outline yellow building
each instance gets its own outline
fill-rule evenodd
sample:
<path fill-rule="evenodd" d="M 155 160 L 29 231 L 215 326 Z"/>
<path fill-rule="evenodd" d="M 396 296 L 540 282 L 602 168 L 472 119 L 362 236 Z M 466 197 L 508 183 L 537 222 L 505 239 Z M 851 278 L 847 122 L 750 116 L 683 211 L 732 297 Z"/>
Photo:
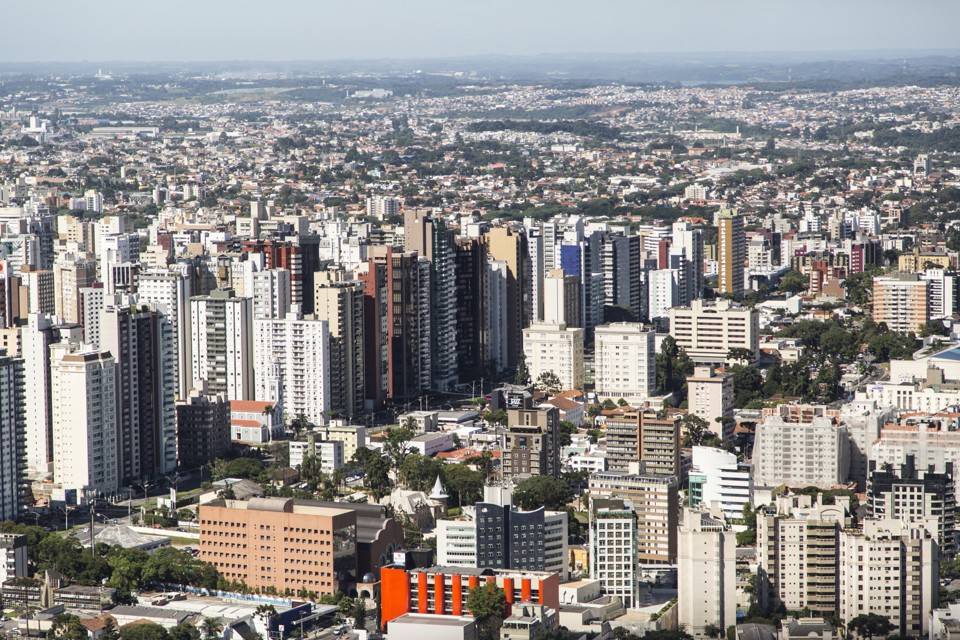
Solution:
<path fill-rule="evenodd" d="M 955 260 L 951 254 L 936 252 L 922 252 L 916 247 L 912 253 L 908 254 L 903 254 L 898 257 L 898 271 L 906 273 L 915 273 L 923 271 L 929 267 L 935 268 L 950 269 Z"/>
<path fill-rule="evenodd" d="M 928 294 L 928 282 L 920 279 L 917 273 L 898 273 L 887 276 L 873 278 L 873 317 L 876 323 L 885 323 L 890 330 L 904 333 L 909 332 L 919 332 L 929 319 Z"/>
<path fill-rule="evenodd" d="M 743 219 L 735 210 L 723 209 L 717 213 L 717 222 L 718 234 L 717 238 L 718 282 L 718 292 L 736 297 L 741 296 L 744 291 L 744 270 L 746 266 L 746 246 Z"/>

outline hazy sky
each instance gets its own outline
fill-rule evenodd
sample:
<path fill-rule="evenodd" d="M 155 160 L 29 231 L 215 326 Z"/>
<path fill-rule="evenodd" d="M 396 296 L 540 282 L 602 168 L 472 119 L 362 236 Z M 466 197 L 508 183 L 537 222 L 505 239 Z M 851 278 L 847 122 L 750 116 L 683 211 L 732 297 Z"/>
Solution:
<path fill-rule="evenodd" d="M 57 61 L 308 60 L 441 57 L 469 55 L 603 52 L 612 53 L 718 51 L 802 51 L 886 49 L 960 49 L 960 0 L 321 0 L 0 0 L 0 62 Z"/>

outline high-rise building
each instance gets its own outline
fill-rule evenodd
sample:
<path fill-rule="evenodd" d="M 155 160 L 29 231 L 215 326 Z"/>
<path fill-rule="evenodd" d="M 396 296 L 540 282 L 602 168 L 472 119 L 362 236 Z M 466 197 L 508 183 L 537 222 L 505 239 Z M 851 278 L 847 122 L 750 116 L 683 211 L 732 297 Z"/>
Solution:
<path fill-rule="evenodd" d="M 255 400 L 281 402 L 285 413 L 290 416 L 303 416 L 313 424 L 324 424 L 329 417 L 330 409 L 330 338 L 327 322 L 322 320 L 304 319 L 302 315 L 292 312 L 282 319 L 258 319 L 254 321 L 254 346 Z"/>
<path fill-rule="evenodd" d="M 89 287 L 84 287 L 79 290 L 81 319 L 80 324 L 83 329 L 83 342 L 95 348 L 99 348 L 101 335 L 100 324 L 102 312 L 105 306 L 106 299 L 105 290 L 101 283 L 96 283 Z"/>
<path fill-rule="evenodd" d="M 624 235 L 616 233 L 603 237 L 600 249 L 600 261 L 603 278 L 603 319 L 597 321 L 614 321 L 618 320 L 637 321 L 641 319 L 643 306 L 642 297 L 642 239 L 637 235 Z"/>
<path fill-rule="evenodd" d="M 285 239 L 257 239 L 244 242 L 243 251 L 249 253 L 259 253 L 264 255 L 264 265 L 266 269 L 287 269 L 290 274 L 290 305 L 298 305 L 303 314 L 308 315 L 314 313 L 314 274 L 321 269 L 319 253 L 319 236 L 301 234 Z"/>
<path fill-rule="evenodd" d="M 688 411 L 706 421 L 711 431 L 725 442 L 733 436 L 734 387 L 733 374 L 717 370 L 710 366 L 697 366 L 694 370 L 694 374 L 686 378 L 688 387 Z"/>
<path fill-rule="evenodd" d="M 777 487 L 783 485 L 800 488 L 810 486 L 829 489 L 846 481 L 849 468 L 849 442 L 846 427 L 827 417 L 815 417 L 810 421 L 789 421 L 778 415 L 771 415 L 764 418 L 756 427 L 755 443 L 753 451 L 753 482 L 758 487 Z"/>
<path fill-rule="evenodd" d="M 91 349 L 85 345 L 64 341 L 50 347 L 52 403 L 53 467 L 54 482 L 65 489 L 78 491 L 78 498 L 84 498 L 87 492 L 110 494 L 116 492 L 120 485 L 119 444 L 117 408 L 118 383 L 116 365 L 110 353 Z"/>
<path fill-rule="evenodd" d="M 26 475 L 25 435 L 26 429 L 26 399 L 24 391 L 24 363 L 22 359 L 11 357 L 0 351 L 0 437 L 4 445 L 0 448 L 0 517 L 4 520 L 15 520 L 21 515 L 24 504 L 24 494 Z"/>
<path fill-rule="evenodd" d="M 487 309 L 491 306 L 488 291 L 487 263 L 485 247 L 478 238 L 468 238 L 458 237 L 455 242 L 456 266 L 457 309 L 456 313 L 457 357 L 458 377 L 464 381 L 470 381 L 482 376 L 488 365 L 489 357 L 483 352 L 483 336 L 485 331 Z M 498 305 L 497 310 L 502 312 L 503 306 Z"/>
<path fill-rule="evenodd" d="M 589 518 L 589 558 L 590 578 L 599 581 L 603 595 L 620 598 L 626 608 L 633 608 L 639 604 L 638 545 L 638 517 L 631 501 L 620 499 L 591 498 Z"/>
<path fill-rule="evenodd" d="M 447 392 L 458 381 L 456 356 L 457 348 L 457 284 L 456 269 L 457 263 L 453 232 L 442 218 L 419 211 L 404 211 L 405 251 L 414 251 L 429 260 L 430 266 L 431 378 L 431 388 Z"/>
<path fill-rule="evenodd" d="M 626 472 L 631 469 L 631 463 L 642 463 L 647 474 L 659 476 L 680 476 L 680 415 L 667 416 L 659 414 L 656 410 L 641 410 L 625 409 L 618 413 L 606 417 L 607 449 L 607 460 L 609 471 Z"/>
<path fill-rule="evenodd" d="M 117 423 L 119 479 L 122 484 L 137 483 L 174 471 L 177 462 L 175 394 L 175 365 L 170 327 L 165 315 L 157 311 L 129 305 L 107 305 L 101 317 L 101 348 L 113 356 L 116 368 L 117 388 Z"/>
<path fill-rule="evenodd" d="M 502 462 L 502 472 L 504 479 L 521 479 L 532 476 L 547 475 L 558 477 L 560 473 L 559 444 L 559 411 L 555 408 L 523 409 L 508 409 L 507 416 L 508 423 Z"/>
<path fill-rule="evenodd" d="M 655 361 L 656 357 L 655 331 L 647 330 L 640 323 L 614 323 L 595 327 L 594 366 L 595 390 L 599 398 L 616 400 L 623 399 L 632 404 L 640 404 L 655 395 L 656 387 Z"/>
<path fill-rule="evenodd" d="M 591 497 L 619 498 L 631 501 L 637 520 L 637 561 L 641 566 L 650 565 L 654 567 L 675 564 L 677 559 L 677 538 L 680 503 L 677 477 L 654 476 L 644 473 L 623 473 L 607 471 L 591 474 L 589 480 L 589 492 Z"/>
<path fill-rule="evenodd" d="M 874 322 L 884 323 L 890 330 L 903 333 L 910 332 L 919 333 L 930 318 L 928 301 L 929 283 L 915 273 L 900 273 L 887 276 L 878 276 L 873 279 L 873 294 L 872 305 Z"/>
<path fill-rule="evenodd" d="M 544 317 L 544 282 L 545 274 L 553 269 L 552 265 L 547 267 L 544 261 L 544 239 L 541 226 L 536 223 L 531 226 L 526 226 L 526 240 L 529 259 L 527 265 L 527 280 L 529 293 L 531 323 L 541 321 Z"/>
<path fill-rule="evenodd" d="M 215 459 L 224 457 L 230 448 L 231 410 L 230 404 L 223 395 L 209 396 L 195 390 L 185 399 L 176 403 L 176 433 L 178 464 L 183 469 L 194 469 L 211 462 Z"/>
<path fill-rule="evenodd" d="M 561 268 L 548 271 L 542 282 L 542 323 L 555 325 L 564 324 L 571 327 L 581 327 L 580 313 L 581 309 L 581 302 L 580 279 L 573 275 L 566 275 Z"/>
<path fill-rule="evenodd" d="M 330 412 L 351 419 L 360 415 L 363 410 L 364 390 L 364 350 L 363 285 L 360 281 L 347 279 L 344 271 L 327 271 L 315 275 L 315 318 L 327 322 L 330 339 Z"/>
<path fill-rule="evenodd" d="M 691 280 L 687 288 L 690 300 L 702 297 L 704 285 L 704 253 L 702 232 L 686 221 L 681 220 L 674 223 L 672 229 L 672 245 L 671 250 L 682 256 L 691 266 Z M 688 304 L 688 300 L 683 303 Z"/>
<path fill-rule="evenodd" d="M 250 298 L 236 298 L 231 290 L 216 290 L 205 296 L 198 296 L 191 298 L 192 379 L 194 388 L 204 388 L 209 394 L 225 394 L 229 400 L 245 400 L 254 398 L 252 302 Z"/>
<path fill-rule="evenodd" d="M 727 209 L 723 209 L 716 214 L 718 233 L 717 237 L 718 281 L 718 293 L 738 297 L 742 296 L 744 291 L 744 271 L 746 267 L 746 241 L 743 220 L 742 216 L 735 211 Z"/>
<path fill-rule="evenodd" d="M 388 399 L 396 400 L 417 398 L 423 390 L 430 388 L 431 361 L 430 338 L 430 264 L 413 252 L 402 253 L 387 247 L 369 257 L 366 272 L 360 275 L 364 285 L 364 357 L 366 398 L 373 405 L 378 405 Z"/>
<path fill-rule="evenodd" d="M 693 446 L 692 463 L 688 476 L 688 494 L 690 506 L 711 508 L 717 504 L 726 517 L 732 519 L 743 518 L 743 506 L 751 502 L 752 486 L 750 465 L 738 462 L 736 454 L 718 448 L 699 446 Z"/>
<path fill-rule="evenodd" d="M 926 523 L 930 529 L 934 527 L 941 554 L 952 557 L 956 550 L 956 514 L 957 508 L 952 463 L 947 461 L 944 472 L 934 472 L 935 464 L 923 469 L 918 469 L 913 455 L 906 455 L 904 463 L 897 468 L 892 465 L 878 466 L 875 461 L 870 461 L 867 489 L 867 512 L 870 518 Z"/>
<path fill-rule="evenodd" d="M 722 516 L 691 509 L 684 509 L 683 523 L 679 529 L 678 574 L 678 624 L 696 638 L 712 637 L 711 629 L 725 630 L 736 623 L 737 598 L 736 579 L 736 537 Z"/>
<path fill-rule="evenodd" d="M 465 515 L 457 520 L 437 520 L 437 560 L 440 565 L 480 568 L 506 569 L 555 572 L 564 580 L 567 575 L 567 544 L 568 528 L 566 512 L 545 511 L 543 507 L 530 511 L 523 511 L 511 505 L 511 491 L 508 487 L 488 487 L 484 491 L 484 499 L 465 511 Z"/>
<path fill-rule="evenodd" d="M 80 295 L 79 290 L 85 287 L 92 286 L 96 279 L 96 261 L 84 255 L 78 255 L 69 252 L 59 255 L 53 266 L 54 290 L 54 304 L 55 314 L 65 323 L 81 323 Z"/>
<path fill-rule="evenodd" d="M 507 305 L 504 311 L 506 317 L 507 339 L 507 368 L 514 368 L 517 364 L 517 357 L 523 350 L 523 328 L 530 324 L 531 319 L 525 316 L 524 311 L 528 293 L 525 289 L 524 275 L 527 270 L 526 266 L 528 255 L 526 244 L 526 236 L 506 227 L 501 226 L 492 228 L 483 236 L 489 258 L 506 263 L 507 285 Z"/>
<path fill-rule="evenodd" d="M 928 530 L 923 524 L 909 523 L 899 520 L 864 519 L 861 529 L 848 529 L 841 531 L 839 538 L 840 557 L 839 602 L 837 613 L 840 619 L 849 621 L 860 615 L 875 614 L 887 619 L 901 637 L 926 637 L 928 629 L 929 612 L 937 607 L 939 600 L 939 574 L 940 552 L 936 540 L 937 534 Z"/>
<path fill-rule="evenodd" d="M 55 287 L 54 274 L 53 270 L 39 269 L 23 266 L 20 272 L 21 286 L 27 288 L 27 310 L 31 313 L 41 313 L 51 315 L 55 314 Z"/>
<path fill-rule="evenodd" d="M 766 589 L 773 602 L 784 604 L 787 610 L 798 611 L 806 609 L 817 614 L 826 616 L 836 611 L 838 605 L 839 553 L 839 533 L 850 521 L 847 511 L 849 504 L 837 500 L 832 504 L 824 504 L 822 494 L 818 494 L 816 502 L 808 495 L 785 495 L 777 498 L 775 507 L 760 512 L 757 517 L 757 539 L 760 576 L 758 589 Z M 764 595 L 758 592 L 758 598 L 763 601 Z"/>
<path fill-rule="evenodd" d="M 291 301 L 291 287 L 290 272 L 286 269 L 276 268 L 278 269 L 267 269 L 252 273 L 253 299 L 253 313 L 254 319 L 275 319 L 284 318 L 290 309 Z"/>
<path fill-rule="evenodd" d="M 582 389 L 584 384 L 584 329 L 571 327 L 564 325 L 534 324 L 523 330 L 523 351 L 531 380 L 536 381 L 544 374 L 552 374 L 557 377 L 561 390 Z"/>
<path fill-rule="evenodd" d="M 192 374 L 192 320 L 190 307 L 191 289 L 190 279 L 177 269 L 160 271 L 151 271 L 141 275 L 138 284 L 138 300 L 143 303 L 164 314 L 170 326 L 173 357 L 175 363 L 176 395 L 178 399 L 187 398 L 193 385 Z"/>
<path fill-rule="evenodd" d="M 694 299 L 688 307 L 674 307 L 669 310 L 670 332 L 679 347 L 683 349 L 696 363 L 725 363 L 732 349 L 744 349 L 756 355 L 759 350 L 759 312 L 755 309 L 738 305 L 728 300 L 720 299 L 708 304 L 699 299 Z"/>

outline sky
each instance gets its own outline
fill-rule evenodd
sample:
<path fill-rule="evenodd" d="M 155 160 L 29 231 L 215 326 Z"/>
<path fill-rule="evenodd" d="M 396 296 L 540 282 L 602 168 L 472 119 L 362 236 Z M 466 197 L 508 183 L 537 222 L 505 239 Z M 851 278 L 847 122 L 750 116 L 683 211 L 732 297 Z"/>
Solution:
<path fill-rule="evenodd" d="M 0 63 L 17 62 L 173 61 L 414 59 L 490 55 L 532 55 L 557 53 L 790 52 L 960 49 L 960 3 L 956 0 L 239 0 L 1 0 L 0 5 Z"/>

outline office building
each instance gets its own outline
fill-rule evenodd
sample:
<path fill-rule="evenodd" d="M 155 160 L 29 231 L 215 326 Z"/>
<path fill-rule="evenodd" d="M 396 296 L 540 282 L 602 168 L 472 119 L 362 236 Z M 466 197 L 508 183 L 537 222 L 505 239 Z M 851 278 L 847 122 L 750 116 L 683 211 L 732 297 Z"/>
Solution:
<path fill-rule="evenodd" d="M 567 577 L 568 553 L 567 549 L 568 527 L 566 512 L 545 511 L 543 507 L 530 511 L 522 511 L 512 505 L 511 488 L 486 486 L 484 490 L 484 499 L 465 511 L 461 518 L 453 520 L 445 519 L 437 521 L 437 560 L 442 566 L 540 571 L 557 573 L 564 581 Z"/>
<path fill-rule="evenodd" d="M 182 469 L 194 469 L 226 456 L 231 444 L 231 411 L 230 404 L 224 396 L 208 396 L 195 389 L 187 398 L 176 403 L 176 430 L 178 465 Z"/>
<path fill-rule="evenodd" d="M 799 488 L 813 486 L 826 490 L 846 482 L 850 459 L 848 434 L 845 426 L 828 417 L 815 417 L 810 421 L 797 421 L 787 420 L 778 415 L 768 415 L 757 425 L 753 453 L 753 482 L 758 487 L 775 487 L 783 485 Z"/>
<path fill-rule="evenodd" d="M 101 350 L 112 355 L 116 368 L 117 390 L 117 407 L 116 422 L 121 484 L 138 483 L 175 471 L 177 463 L 176 414 L 175 403 L 175 367 L 170 326 L 165 315 L 147 308 L 128 305 L 108 305 L 101 315 Z"/>
<path fill-rule="evenodd" d="M 589 516 L 589 556 L 590 578 L 599 581 L 604 594 L 611 597 L 618 597 L 629 610 L 640 603 L 638 565 L 638 521 L 637 514 L 630 500 L 598 498 L 592 498 Z"/>
<path fill-rule="evenodd" d="M 344 271 L 328 271 L 316 273 L 314 299 L 316 319 L 327 322 L 330 342 L 330 414 L 352 419 L 362 414 L 364 398 L 364 350 L 363 285 L 359 281 L 347 280 Z"/>
<path fill-rule="evenodd" d="M 487 254 L 492 260 L 504 262 L 506 266 L 506 279 L 507 305 L 503 312 L 506 317 L 506 349 L 507 357 L 506 368 L 511 369 L 516 367 L 518 354 L 525 351 L 523 329 L 530 324 L 531 320 L 525 309 L 525 301 L 527 297 L 526 285 L 527 261 L 526 236 L 507 227 L 499 226 L 489 230 L 484 236 Z"/>
<path fill-rule="evenodd" d="M 117 403 L 118 385 L 116 364 L 112 353 L 90 349 L 87 345 L 67 342 L 50 345 L 53 478 L 55 483 L 66 490 L 76 490 L 80 499 L 88 492 L 107 494 L 115 493 L 120 486 L 119 475 L 120 471 Z"/>
<path fill-rule="evenodd" d="M 723 517 L 692 509 L 684 509 L 683 524 L 679 527 L 678 554 L 678 624 L 696 638 L 711 637 L 710 628 L 724 630 L 736 623 L 736 535 L 726 523 Z"/>
<path fill-rule="evenodd" d="M 535 383 L 544 373 L 553 373 L 558 379 L 561 390 L 583 389 L 584 379 L 584 329 L 563 325 L 534 324 L 523 330 L 523 351 L 531 380 Z"/>
<path fill-rule="evenodd" d="M 640 565 L 658 566 L 675 564 L 677 560 L 677 538 L 680 503 L 677 478 L 647 475 L 643 473 L 622 473 L 606 471 L 591 474 L 589 478 L 589 491 L 591 498 L 619 498 L 630 501 L 636 514 L 637 530 L 637 560 Z"/>
<path fill-rule="evenodd" d="M 744 272 L 746 268 L 746 242 L 743 219 L 735 210 L 722 209 L 716 214 L 717 234 L 718 284 L 718 293 L 738 298 L 744 294 Z"/>
<path fill-rule="evenodd" d="M 642 410 L 624 409 L 616 413 L 607 416 L 605 422 L 607 442 L 606 456 L 609 471 L 628 472 L 632 463 L 642 463 L 647 474 L 658 476 L 680 476 L 680 415 L 664 416 L 653 410 Z"/>
<path fill-rule="evenodd" d="M 860 615 L 875 614 L 887 619 L 896 633 L 903 637 L 926 637 L 928 630 L 929 613 L 939 605 L 939 572 L 940 554 L 935 532 L 929 531 L 923 524 L 909 523 L 903 521 L 865 519 L 861 529 L 841 530 L 839 538 L 840 557 L 839 602 L 837 613 L 841 620 L 851 620 Z"/>
<path fill-rule="evenodd" d="M 229 400 L 240 400 L 253 399 L 254 393 L 252 299 L 235 297 L 232 290 L 215 290 L 208 295 L 191 298 L 192 375 L 194 388 L 204 388 L 208 394 L 225 394 Z"/>
<path fill-rule="evenodd" d="M 890 330 L 903 333 L 910 332 L 919 333 L 930 318 L 928 300 L 929 283 L 915 273 L 899 273 L 887 276 L 878 276 L 873 279 L 873 295 L 872 302 L 873 318 L 875 322 L 885 324 Z"/>
<path fill-rule="evenodd" d="M 547 475 L 558 477 L 560 473 L 559 442 L 559 410 L 552 407 L 537 409 L 509 409 L 507 413 L 508 424 L 502 460 L 502 474 L 504 479 L 518 480 L 532 476 Z"/>
<path fill-rule="evenodd" d="M 691 507 L 703 506 L 710 509 L 717 504 L 725 517 L 731 519 L 742 519 L 744 505 L 751 503 L 752 485 L 750 465 L 739 463 L 736 454 L 717 448 L 701 446 L 693 446 L 692 463 L 688 476 L 688 498 Z"/>
<path fill-rule="evenodd" d="M 357 513 L 345 504 L 344 508 L 317 505 L 312 501 L 300 501 L 288 498 L 252 498 L 246 501 L 218 499 L 200 506 L 198 516 L 200 528 L 199 558 L 215 566 L 224 579 L 242 583 L 255 590 L 273 589 L 279 594 L 294 595 L 298 594 L 330 595 L 345 591 L 347 583 L 357 580 Z"/>
<path fill-rule="evenodd" d="M 483 584 L 492 584 L 503 590 L 508 606 L 524 604 L 547 606 L 555 611 L 559 611 L 559 575 L 549 572 L 517 571 L 506 569 L 470 569 L 463 567 L 446 567 L 440 566 L 407 570 L 403 567 L 391 566 L 381 568 L 380 574 L 382 599 L 381 604 L 381 629 L 389 632 L 391 621 L 411 612 L 450 616 L 462 616 L 467 610 L 466 604 L 469 591 Z"/>
<path fill-rule="evenodd" d="M 640 323 L 613 323 L 595 327 L 594 364 L 595 391 L 599 399 L 625 400 L 631 404 L 640 404 L 656 394 L 656 361 L 655 331 L 647 330 Z"/>
<path fill-rule="evenodd" d="M 330 416 L 330 340 L 327 321 L 306 319 L 294 311 L 282 319 L 258 319 L 254 321 L 254 365 L 256 385 L 255 396 L 257 400 L 280 402 L 286 414 L 292 416 L 303 416 L 313 424 L 323 424 Z"/>
<path fill-rule="evenodd" d="M 744 349 L 757 356 L 759 348 L 759 315 L 756 309 L 739 305 L 723 298 L 710 303 L 698 299 L 692 301 L 689 307 L 674 307 L 669 310 L 670 332 L 677 344 L 681 348 L 697 363 L 725 363 L 731 349 Z"/>
<path fill-rule="evenodd" d="M 686 378 L 688 387 L 687 397 L 689 413 L 697 416 L 707 422 L 710 430 L 724 442 L 733 437 L 734 382 L 732 373 L 717 370 L 711 366 L 697 366 L 694 370 L 694 374 Z"/>
<path fill-rule="evenodd" d="M 874 460 L 870 462 L 867 490 L 867 513 L 870 518 L 926 523 L 929 529 L 935 527 L 936 538 L 942 555 L 952 557 L 956 551 L 956 515 L 957 507 L 952 462 L 947 462 L 943 473 L 934 472 L 935 465 L 930 465 L 925 469 L 918 469 L 913 455 L 905 455 L 905 461 L 899 468 L 889 465 L 878 466 Z"/>

